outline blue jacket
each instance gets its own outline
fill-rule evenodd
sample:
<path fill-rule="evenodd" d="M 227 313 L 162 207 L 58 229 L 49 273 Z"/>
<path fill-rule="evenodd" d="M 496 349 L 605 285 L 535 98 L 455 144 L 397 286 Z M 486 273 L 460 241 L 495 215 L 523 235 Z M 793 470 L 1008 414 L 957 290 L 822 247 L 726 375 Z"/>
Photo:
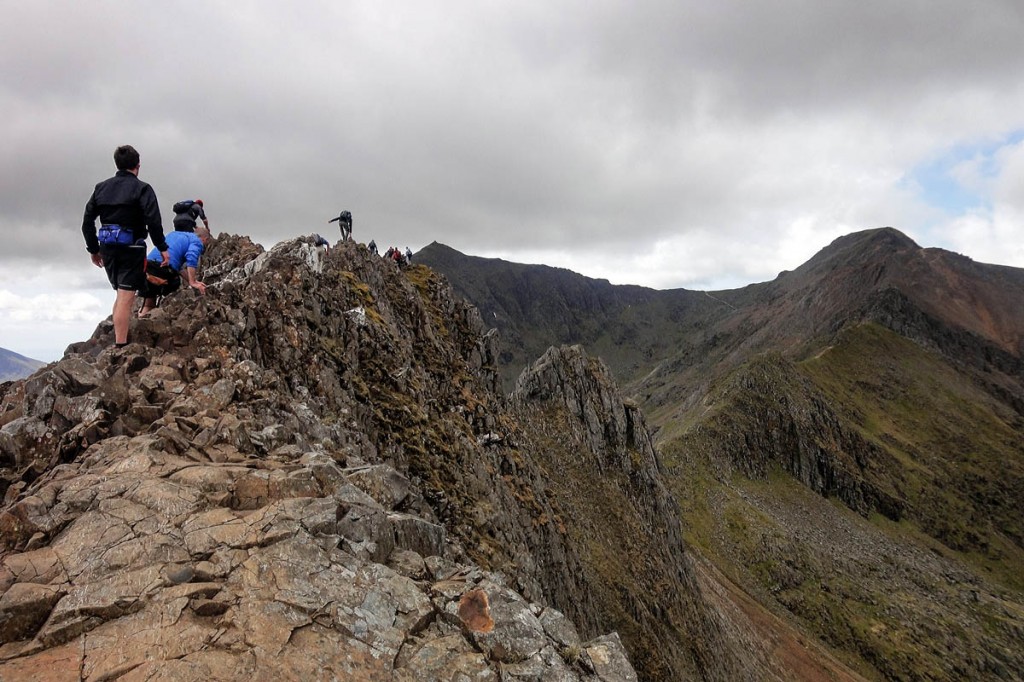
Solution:
<path fill-rule="evenodd" d="M 189 232 L 176 232 L 166 233 L 165 238 L 167 243 L 170 266 L 174 271 L 179 271 L 186 265 L 193 268 L 198 267 L 199 259 L 205 248 L 201 240 L 196 234 Z M 154 248 L 148 256 L 148 260 L 160 262 L 162 258 L 160 251 Z"/>

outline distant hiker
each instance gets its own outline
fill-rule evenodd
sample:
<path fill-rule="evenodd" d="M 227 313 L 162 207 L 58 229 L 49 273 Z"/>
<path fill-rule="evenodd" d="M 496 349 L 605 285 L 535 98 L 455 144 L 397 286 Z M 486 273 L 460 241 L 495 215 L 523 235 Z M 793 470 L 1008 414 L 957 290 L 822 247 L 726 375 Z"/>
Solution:
<path fill-rule="evenodd" d="M 205 227 L 209 230 L 209 223 L 204 210 L 204 203 L 202 199 L 188 199 L 177 202 L 173 205 L 172 209 L 175 214 L 173 221 L 175 231 L 189 232 L 193 232 L 196 226 L 196 220 L 201 219 Z"/>
<path fill-rule="evenodd" d="M 407 262 L 407 264 L 412 264 L 413 254 L 409 248 L 410 247 L 406 247 L 405 253 L 405 257 Z"/>
<path fill-rule="evenodd" d="M 340 213 L 339 216 L 328 221 L 328 224 L 334 222 L 338 221 L 342 237 L 342 241 L 347 241 L 352 233 L 352 214 L 346 210 Z"/>
<path fill-rule="evenodd" d="M 159 262 L 157 250 L 151 251 L 146 261 L 146 284 L 139 293 L 144 301 L 138 317 L 144 317 L 157 306 L 157 298 L 165 297 L 178 290 L 181 284 L 181 269 L 185 267 L 189 285 L 201 294 L 205 294 L 206 285 L 196 279 L 196 271 L 201 256 L 211 239 L 210 231 L 202 226 L 197 226 L 194 233 L 182 231 L 171 232 L 167 236 L 169 262 L 165 264 Z"/>
<path fill-rule="evenodd" d="M 369 251 L 372 255 L 378 255 L 378 251 L 377 246 L 374 240 L 371 240 L 367 247 Z"/>
<path fill-rule="evenodd" d="M 329 253 L 330 245 L 328 241 L 323 237 L 317 233 L 315 233 L 309 237 L 314 247 L 324 246 L 325 252 Z"/>
<path fill-rule="evenodd" d="M 156 193 L 150 185 L 138 179 L 140 167 L 140 155 L 131 145 L 123 145 L 116 149 L 113 156 L 117 170 L 114 176 L 97 184 L 85 207 L 82 230 L 92 262 L 98 267 L 104 267 L 111 285 L 117 292 L 112 311 L 116 347 L 124 347 L 127 343 L 132 309 L 136 292 L 145 285 L 146 238 L 148 233 L 163 266 L 169 263 L 168 245 L 165 239 Z M 97 233 L 95 222 L 98 216 L 101 225 Z"/>
<path fill-rule="evenodd" d="M 394 247 L 389 247 L 385 253 L 383 257 L 387 260 L 393 260 L 394 252 L 395 251 Z"/>
<path fill-rule="evenodd" d="M 396 247 L 389 248 L 390 257 L 400 268 L 406 264 L 406 259 L 402 252 Z"/>

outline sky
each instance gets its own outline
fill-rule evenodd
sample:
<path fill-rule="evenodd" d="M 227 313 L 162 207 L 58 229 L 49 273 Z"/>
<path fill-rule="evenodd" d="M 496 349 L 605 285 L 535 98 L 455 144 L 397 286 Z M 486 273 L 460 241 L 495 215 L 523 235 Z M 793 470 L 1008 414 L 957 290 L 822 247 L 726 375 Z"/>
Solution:
<path fill-rule="evenodd" d="M 980 261 L 1024 268 L 1024 5 L 1018 0 L 774 0 L 770 2 L 686 0 L 344 1 L 273 1 L 0 0 L 0 347 L 43 361 L 59 360 L 67 344 L 88 338 L 114 302 L 105 274 L 90 263 L 81 232 L 83 208 L 95 184 L 113 174 L 113 148 L 130 143 L 141 153 L 141 177 L 155 188 L 167 226 L 175 200 L 203 198 L 213 233 L 246 234 L 265 246 L 313 231 L 338 240 L 337 224 L 326 223 L 343 209 L 353 212 L 355 239 L 416 251 L 435 240 L 467 254 L 562 267 L 619 284 L 717 290 L 765 281 L 798 266 L 841 234 L 884 226 L 897 227 L 922 246 L 949 249 Z"/>

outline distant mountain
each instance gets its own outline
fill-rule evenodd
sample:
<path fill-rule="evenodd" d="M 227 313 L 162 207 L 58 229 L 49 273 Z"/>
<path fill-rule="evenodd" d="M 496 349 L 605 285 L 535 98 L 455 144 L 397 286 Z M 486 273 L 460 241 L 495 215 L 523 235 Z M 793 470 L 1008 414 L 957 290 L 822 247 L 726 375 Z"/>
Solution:
<path fill-rule="evenodd" d="M 691 327 L 705 326 L 731 312 L 730 306 L 703 293 L 683 290 L 660 291 L 637 286 L 612 285 L 608 281 L 588 278 L 568 270 L 539 265 L 526 265 L 465 255 L 435 241 L 416 254 L 415 262 L 425 264 L 447 276 L 456 292 L 478 307 L 485 323 L 498 329 L 502 339 L 500 363 L 508 387 L 524 366 L 543 353 L 549 345 L 581 343 L 592 353 L 601 355 L 621 379 L 630 379 L 649 370 L 653 359 L 667 356 L 693 333 Z"/>
<path fill-rule="evenodd" d="M 29 358 L 8 350 L 0 348 L 0 381 L 9 381 L 27 377 L 37 369 L 45 365 L 46 363 Z"/>
<path fill-rule="evenodd" d="M 980 263 L 940 249 L 922 248 L 896 229 L 882 228 L 842 236 L 798 268 L 767 282 L 727 291 L 656 290 L 614 285 L 563 270 L 466 256 L 436 243 L 426 247 L 415 259 L 442 272 L 500 333 L 504 380 L 510 384 L 523 361 L 550 344 L 578 343 L 605 361 L 649 417 L 683 515 L 688 540 L 724 575 L 771 612 L 783 612 L 794 626 L 820 641 L 868 677 L 917 679 L 996 678 L 1023 674 L 1021 657 L 1007 659 L 1004 648 L 1024 621 L 1024 405 L 1024 270 Z M 972 603 L 974 590 L 993 598 Z M 941 640 L 959 642 L 949 652 Z M 985 652 L 971 663 L 972 650 Z"/>
<path fill-rule="evenodd" d="M 966 343 L 979 343 L 988 354 L 1020 356 L 1024 348 L 1024 312 L 1012 305 L 1024 289 L 1024 270 L 984 264 L 938 249 L 923 249 L 894 228 L 878 228 L 841 237 L 795 271 L 781 273 L 774 281 L 723 291 L 657 290 L 589 278 L 563 269 L 468 256 L 435 241 L 416 254 L 416 261 L 446 274 L 455 290 L 479 308 L 486 323 L 498 328 L 503 340 L 501 362 L 510 383 L 525 364 L 555 343 L 579 343 L 605 359 L 620 378 L 630 382 L 659 367 L 673 374 L 681 367 L 705 366 L 740 350 L 739 358 L 757 348 L 807 346 L 849 322 L 875 314 L 895 324 L 913 308 L 927 318 L 957 330 L 962 339 L 939 341 L 954 354 Z M 692 358 L 680 357 L 679 350 L 700 351 Z M 912 333 L 913 322 L 902 320 L 902 331 Z M 660 365 L 673 357 L 672 367 Z"/>

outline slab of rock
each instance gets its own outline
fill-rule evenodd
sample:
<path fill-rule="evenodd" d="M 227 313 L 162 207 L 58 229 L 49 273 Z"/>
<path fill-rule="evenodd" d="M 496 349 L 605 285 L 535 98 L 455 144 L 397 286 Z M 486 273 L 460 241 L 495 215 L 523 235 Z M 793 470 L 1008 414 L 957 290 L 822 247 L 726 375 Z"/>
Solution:
<path fill-rule="evenodd" d="M 54 607 L 63 595 L 61 587 L 28 583 L 15 583 L 0 598 L 0 642 L 10 642 L 33 636 L 43 624 Z"/>
<path fill-rule="evenodd" d="M 356 468 L 346 472 L 346 479 L 371 496 L 386 509 L 393 510 L 398 509 L 410 495 L 412 489 L 409 480 L 392 467 L 385 465 L 372 465 Z"/>
<path fill-rule="evenodd" d="M 637 676 L 629 661 L 621 641 L 615 632 L 592 640 L 585 645 L 584 652 L 588 658 L 599 680 L 603 682 L 636 682 Z"/>

